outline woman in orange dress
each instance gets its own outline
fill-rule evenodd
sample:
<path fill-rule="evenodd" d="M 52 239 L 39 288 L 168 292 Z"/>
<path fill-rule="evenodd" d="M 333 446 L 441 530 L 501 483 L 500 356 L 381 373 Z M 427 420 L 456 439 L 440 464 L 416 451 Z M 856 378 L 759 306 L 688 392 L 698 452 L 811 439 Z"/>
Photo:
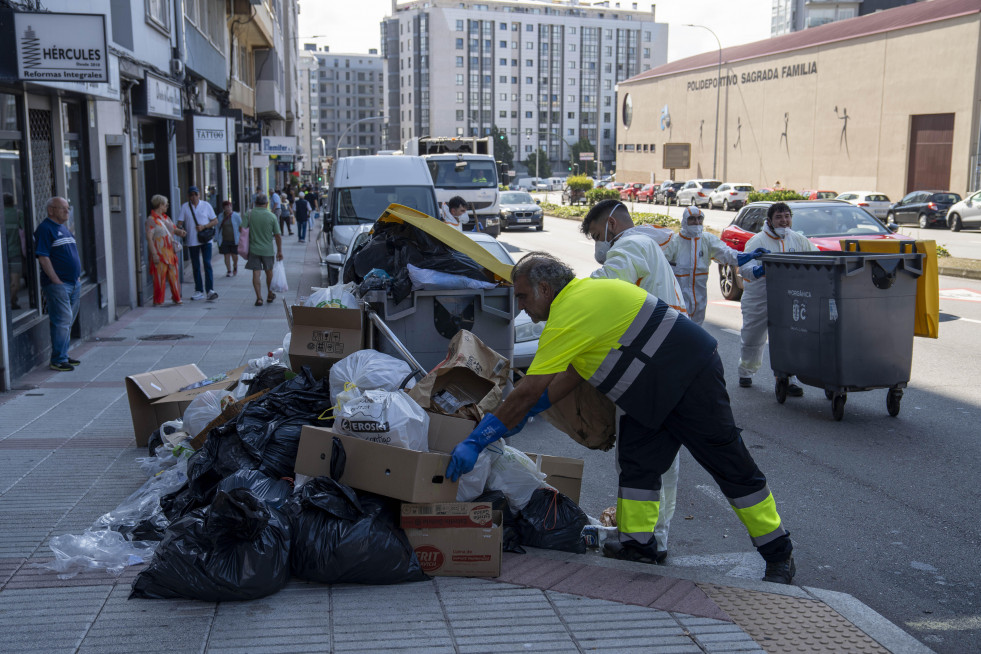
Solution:
<path fill-rule="evenodd" d="M 185 236 L 187 232 L 176 227 L 166 213 L 169 202 L 167 198 L 161 195 L 154 195 L 151 199 L 152 210 L 145 224 L 147 243 L 152 262 L 153 286 L 153 306 L 160 306 L 164 305 L 166 285 L 169 283 L 174 304 L 181 305 L 182 303 L 178 278 L 178 258 L 177 254 L 180 250 L 179 242 L 176 242 L 174 236 Z"/>

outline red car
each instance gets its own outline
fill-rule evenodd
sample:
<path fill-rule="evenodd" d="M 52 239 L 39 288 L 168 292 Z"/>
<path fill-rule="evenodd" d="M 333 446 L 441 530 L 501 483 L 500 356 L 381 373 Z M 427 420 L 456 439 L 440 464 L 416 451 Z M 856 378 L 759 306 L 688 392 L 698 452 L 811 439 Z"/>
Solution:
<path fill-rule="evenodd" d="M 624 186 L 620 191 L 620 200 L 635 200 L 638 193 L 644 185 L 640 183 L 632 183 Z"/>
<path fill-rule="evenodd" d="M 653 184 L 648 184 L 643 186 L 643 188 L 638 191 L 634 199 L 637 201 L 644 201 L 648 203 L 653 203 L 655 195 L 659 185 Z"/>
<path fill-rule="evenodd" d="M 834 199 L 839 195 L 836 191 L 822 190 L 806 190 L 801 192 L 805 200 L 823 200 Z"/>
<path fill-rule="evenodd" d="M 914 240 L 909 237 L 896 233 L 897 226 L 886 227 L 863 209 L 842 201 L 792 201 L 787 203 L 793 214 L 793 229 L 804 234 L 821 251 L 840 251 L 840 239 L 885 239 Z M 741 252 L 749 240 L 762 229 L 768 208 L 773 202 L 754 202 L 743 207 L 730 225 L 722 231 L 721 239 L 732 248 Z M 719 265 L 720 285 L 723 296 L 729 300 L 739 300 L 742 294 L 742 281 L 735 266 Z"/>

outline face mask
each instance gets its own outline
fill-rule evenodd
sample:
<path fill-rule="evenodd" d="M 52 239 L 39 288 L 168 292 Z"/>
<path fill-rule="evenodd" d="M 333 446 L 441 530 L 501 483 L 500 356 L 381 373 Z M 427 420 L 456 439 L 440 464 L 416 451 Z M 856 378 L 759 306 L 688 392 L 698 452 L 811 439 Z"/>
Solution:
<path fill-rule="evenodd" d="M 772 229 L 780 238 L 784 238 L 788 233 L 789 229 L 785 227 L 776 227 Z"/>
<path fill-rule="evenodd" d="M 692 238 L 696 238 L 700 237 L 703 231 L 703 225 L 685 225 L 681 230 L 684 235 Z"/>
<path fill-rule="evenodd" d="M 607 242 L 609 222 L 605 223 L 603 239 L 595 241 L 594 250 L 594 257 L 597 263 L 601 264 L 605 263 L 606 257 L 608 252 L 611 247 L 612 243 Z"/>

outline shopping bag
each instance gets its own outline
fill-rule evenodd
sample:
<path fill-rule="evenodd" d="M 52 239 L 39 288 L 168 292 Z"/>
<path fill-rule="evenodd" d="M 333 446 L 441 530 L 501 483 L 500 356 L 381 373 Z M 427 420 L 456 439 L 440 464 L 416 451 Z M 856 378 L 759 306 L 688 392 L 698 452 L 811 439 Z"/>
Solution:
<path fill-rule="evenodd" d="M 272 279 L 270 285 L 270 290 L 279 293 L 284 293 L 288 291 L 288 287 L 284 262 L 281 260 L 277 260 L 274 265 Z"/>
<path fill-rule="evenodd" d="M 240 235 L 238 243 L 238 254 L 244 259 L 248 260 L 249 250 L 249 228 L 245 227 L 240 228 Z"/>

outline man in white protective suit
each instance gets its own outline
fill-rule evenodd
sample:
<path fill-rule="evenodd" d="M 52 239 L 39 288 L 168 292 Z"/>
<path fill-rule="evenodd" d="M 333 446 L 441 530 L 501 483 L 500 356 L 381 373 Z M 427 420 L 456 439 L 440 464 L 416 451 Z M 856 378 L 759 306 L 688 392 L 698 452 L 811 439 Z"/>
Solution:
<path fill-rule="evenodd" d="M 619 279 L 640 287 L 681 313 L 686 314 L 684 299 L 674 274 L 662 250 L 662 245 L 677 237 L 671 229 L 648 225 L 635 226 L 627 208 L 617 200 L 602 200 L 591 209 L 581 224 L 581 231 L 595 241 L 595 259 L 602 266 L 592 273 L 590 277 Z M 675 512 L 679 469 L 679 456 L 677 456 L 661 479 L 660 509 L 655 528 L 659 564 L 666 560 L 670 520 Z"/>
<path fill-rule="evenodd" d="M 741 348 L 738 372 L 740 387 L 752 387 L 752 377 L 762 364 L 762 357 L 767 338 L 767 298 L 764 266 L 756 261 L 750 261 L 739 266 L 743 281 L 743 292 L 741 303 L 743 322 L 741 333 Z M 802 234 L 792 230 L 792 211 L 786 203 L 777 202 L 769 207 L 763 229 L 746 243 L 745 250 L 751 252 L 760 248 L 773 252 L 795 252 L 816 251 L 817 247 Z M 787 391 L 788 396 L 799 397 L 803 395 L 803 390 L 793 377 Z"/>
<path fill-rule="evenodd" d="M 704 214 L 697 206 L 690 206 L 684 210 L 681 220 L 680 234 L 666 243 L 662 248 L 667 259 L 672 266 L 683 295 L 689 318 L 700 325 L 704 322 L 707 301 L 707 281 L 712 260 L 723 265 L 741 266 L 764 253 L 763 249 L 741 253 L 731 248 L 715 235 L 703 232 Z"/>

